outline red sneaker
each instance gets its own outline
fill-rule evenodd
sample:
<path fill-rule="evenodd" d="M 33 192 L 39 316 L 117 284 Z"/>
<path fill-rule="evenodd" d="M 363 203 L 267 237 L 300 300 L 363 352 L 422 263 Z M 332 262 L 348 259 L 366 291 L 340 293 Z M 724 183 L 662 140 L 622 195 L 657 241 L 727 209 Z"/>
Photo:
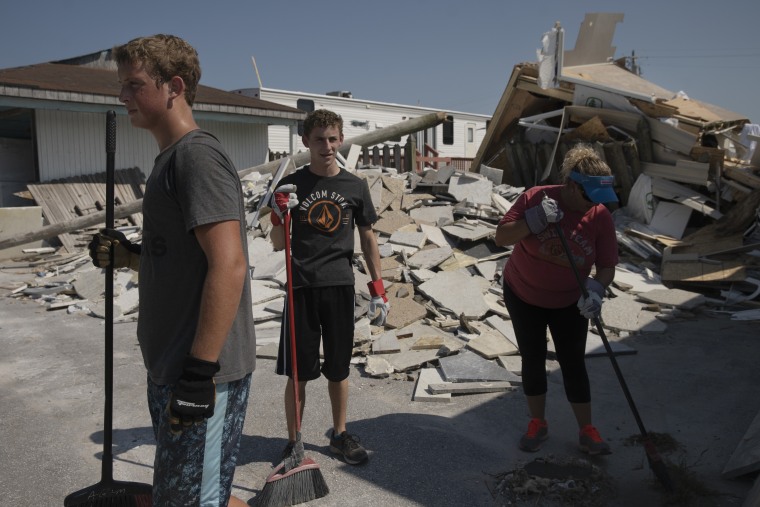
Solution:
<path fill-rule="evenodd" d="M 601 437 L 598 431 L 594 426 L 589 424 L 582 428 L 579 433 L 579 445 L 581 450 L 589 455 L 612 454 L 609 446 Z"/>
<path fill-rule="evenodd" d="M 548 437 L 548 426 L 547 421 L 535 418 L 532 418 L 529 423 L 527 433 L 521 437 L 519 445 L 520 449 L 529 452 L 535 452 L 539 450 L 542 444 Z"/>

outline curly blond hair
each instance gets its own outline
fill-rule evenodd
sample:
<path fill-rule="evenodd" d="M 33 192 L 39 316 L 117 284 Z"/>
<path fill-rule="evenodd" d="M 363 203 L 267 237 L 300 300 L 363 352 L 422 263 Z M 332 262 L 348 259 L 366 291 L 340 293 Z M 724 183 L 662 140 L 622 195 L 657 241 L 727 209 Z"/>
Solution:
<path fill-rule="evenodd" d="M 114 47 L 112 53 L 117 65 L 124 65 L 143 64 L 147 72 L 155 81 L 157 86 L 167 82 L 176 76 L 182 78 L 185 84 L 184 96 L 188 105 L 192 106 L 194 101 L 198 83 L 201 76 L 201 70 L 197 52 L 191 45 L 181 38 L 173 35 L 157 34 L 156 35 L 136 38 L 123 45 Z"/>
<path fill-rule="evenodd" d="M 563 181 L 566 182 L 570 179 L 570 172 L 574 170 L 582 174 L 593 176 L 606 176 L 612 174 L 611 170 L 605 161 L 601 159 L 595 150 L 589 144 L 578 144 L 568 151 L 562 163 L 560 174 Z"/>

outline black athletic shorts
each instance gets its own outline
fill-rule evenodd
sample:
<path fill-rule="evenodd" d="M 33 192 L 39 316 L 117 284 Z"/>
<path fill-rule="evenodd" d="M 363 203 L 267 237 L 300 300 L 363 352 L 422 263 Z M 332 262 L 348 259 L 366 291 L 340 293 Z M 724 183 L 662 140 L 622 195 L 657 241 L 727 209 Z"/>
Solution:
<path fill-rule="evenodd" d="M 293 297 L 294 309 L 293 315 L 296 340 L 296 354 L 299 381 L 308 381 L 318 379 L 321 373 L 330 381 L 342 381 L 348 377 L 353 348 L 355 295 L 354 285 L 294 289 Z M 291 366 L 288 302 L 286 298 L 283 314 L 276 373 L 292 377 Z M 320 362 L 320 343 L 325 361 Z"/>

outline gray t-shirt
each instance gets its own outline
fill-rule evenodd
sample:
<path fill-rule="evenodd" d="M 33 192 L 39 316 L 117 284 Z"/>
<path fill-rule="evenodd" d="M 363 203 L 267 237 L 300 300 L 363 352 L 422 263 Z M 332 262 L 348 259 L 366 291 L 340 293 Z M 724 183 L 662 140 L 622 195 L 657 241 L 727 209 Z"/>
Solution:
<path fill-rule="evenodd" d="M 143 203 L 143 237 L 139 276 L 139 313 L 137 333 L 145 364 L 152 381 L 161 385 L 174 383 L 181 374 L 183 359 L 188 354 L 196 332 L 207 265 L 205 256 L 193 232 L 194 228 L 201 225 L 231 220 L 238 220 L 246 262 L 248 258 L 243 198 L 240 180 L 231 161 L 216 138 L 204 131 L 194 130 L 158 155 L 152 172 L 147 181 Z M 249 279 L 246 275 L 243 292 L 237 314 L 219 360 L 221 368 L 215 379 L 218 383 L 240 379 L 255 368 L 255 339 Z"/>

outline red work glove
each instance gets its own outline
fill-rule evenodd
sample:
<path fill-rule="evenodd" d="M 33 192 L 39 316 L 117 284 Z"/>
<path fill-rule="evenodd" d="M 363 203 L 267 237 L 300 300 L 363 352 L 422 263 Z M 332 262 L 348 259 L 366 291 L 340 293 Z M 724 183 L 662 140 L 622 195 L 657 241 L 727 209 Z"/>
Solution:
<path fill-rule="evenodd" d="M 294 185 L 285 185 L 275 190 L 271 199 L 270 206 L 273 210 L 273 214 L 271 217 L 271 223 L 275 226 L 280 226 L 283 222 L 285 213 L 289 210 L 296 207 L 299 203 L 298 198 L 296 193 L 294 193 L 295 187 Z"/>
<path fill-rule="evenodd" d="M 371 297 L 372 295 L 369 306 L 369 315 L 375 317 L 371 322 L 373 325 L 382 326 L 384 325 L 390 309 L 390 304 L 386 295 L 383 280 L 381 279 L 371 281 L 367 284 Z"/>

